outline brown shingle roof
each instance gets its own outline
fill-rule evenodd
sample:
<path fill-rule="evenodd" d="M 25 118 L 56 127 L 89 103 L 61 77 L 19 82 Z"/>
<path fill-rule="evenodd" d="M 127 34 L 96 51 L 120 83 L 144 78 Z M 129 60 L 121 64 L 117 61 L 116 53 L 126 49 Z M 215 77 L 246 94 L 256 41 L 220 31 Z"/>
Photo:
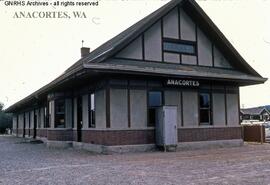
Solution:
<path fill-rule="evenodd" d="M 264 107 L 253 107 L 255 108 L 251 108 L 241 109 L 241 113 L 244 114 L 253 115 L 257 115 L 261 114 L 264 110 L 269 114 L 270 114 L 268 110 Z"/>

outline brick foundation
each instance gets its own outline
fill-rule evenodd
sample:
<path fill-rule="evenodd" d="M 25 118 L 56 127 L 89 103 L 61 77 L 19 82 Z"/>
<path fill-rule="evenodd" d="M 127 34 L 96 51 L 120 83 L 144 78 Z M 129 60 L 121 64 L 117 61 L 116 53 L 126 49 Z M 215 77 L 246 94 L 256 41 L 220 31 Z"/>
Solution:
<path fill-rule="evenodd" d="M 225 140 L 238 139 L 242 139 L 242 131 L 241 127 L 224 127 L 220 128 L 188 128 L 178 129 L 178 141 L 181 142 L 185 142 L 204 141 Z"/>
<path fill-rule="evenodd" d="M 73 133 L 73 141 L 77 141 L 76 142 L 78 141 L 77 134 L 77 130 L 74 130 Z"/>
<path fill-rule="evenodd" d="M 37 136 L 40 137 L 47 137 L 47 129 L 37 129 Z"/>
<path fill-rule="evenodd" d="M 87 130 L 83 130 L 82 133 L 82 142 L 94 144 L 104 145 L 108 146 L 119 145 L 129 145 L 148 144 L 154 144 L 155 142 L 155 131 L 153 130 L 132 130 L 112 131 L 103 131 Z"/>
<path fill-rule="evenodd" d="M 17 134 L 17 129 L 15 128 L 12 129 L 12 134 L 16 136 Z"/>
<path fill-rule="evenodd" d="M 53 141 L 73 141 L 73 130 L 71 129 L 63 129 L 65 130 L 61 129 L 57 130 L 58 129 L 53 130 L 49 129 L 48 131 L 47 129 L 47 139 Z"/>
<path fill-rule="evenodd" d="M 23 129 L 17 129 L 17 134 L 19 135 L 23 135 Z"/>
<path fill-rule="evenodd" d="M 31 137 L 32 130 L 31 132 L 31 130 L 33 129 L 26 129 L 26 136 Z M 29 133 L 30 133 L 30 134 L 29 135 Z"/>
<path fill-rule="evenodd" d="M 30 129 L 30 136 L 33 136 L 34 134 L 34 129 Z"/>
<path fill-rule="evenodd" d="M 89 143 L 99 145 L 109 146 L 124 145 L 132 145 L 151 144 L 155 144 L 155 130 L 82 130 L 82 143 Z M 178 142 L 185 142 L 208 141 L 223 140 L 242 139 L 242 131 L 241 127 L 223 127 L 219 128 L 184 128 L 178 129 Z M 77 141 L 77 131 L 70 129 L 62 129 L 56 130 L 51 129 L 47 131 L 47 136 L 48 140 L 55 141 Z M 36 135 L 43 135 L 44 138 L 46 134 L 46 129 L 42 130 L 38 130 Z"/>

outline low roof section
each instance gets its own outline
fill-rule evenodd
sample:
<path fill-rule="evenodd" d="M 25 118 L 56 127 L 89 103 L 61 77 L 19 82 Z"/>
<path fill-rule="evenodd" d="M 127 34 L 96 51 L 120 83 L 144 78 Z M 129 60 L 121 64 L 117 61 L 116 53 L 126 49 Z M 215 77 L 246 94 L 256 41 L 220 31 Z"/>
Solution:
<path fill-rule="evenodd" d="M 269 114 L 270 114 L 268 110 L 267 111 L 266 107 L 262 106 L 263 107 L 258 107 L 243 109 L 240 110 L 241 113 L 245 115 L 261 115 L 264 111 Z"/>

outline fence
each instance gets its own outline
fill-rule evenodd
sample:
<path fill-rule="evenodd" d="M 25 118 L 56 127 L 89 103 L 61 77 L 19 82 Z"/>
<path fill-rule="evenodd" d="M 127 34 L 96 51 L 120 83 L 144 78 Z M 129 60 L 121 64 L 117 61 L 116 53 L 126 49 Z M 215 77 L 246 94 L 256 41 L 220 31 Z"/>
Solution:
<path fill-rule="evenodd" d="M 259 142 L 264 143 L 265 141 L 265 126 L 263 125 L 256 124 L 258 125 L 243 125 L 242 128 L 243 132 L 241 133 L 243 133 L 243 137 L 244 141 L 251 142 Z"/>

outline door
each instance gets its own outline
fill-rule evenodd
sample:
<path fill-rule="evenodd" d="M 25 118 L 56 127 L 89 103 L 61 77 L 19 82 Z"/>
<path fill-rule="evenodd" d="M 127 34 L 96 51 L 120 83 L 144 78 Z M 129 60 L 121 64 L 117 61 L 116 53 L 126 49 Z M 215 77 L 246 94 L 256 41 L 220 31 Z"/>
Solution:
<path fill-rule="evenodd" d="M 177 137 L 177 107 L 175 106 L 165 106 L 164 109 L 164 126 L 165 144 L 168 145 L 177 145 L 178 138 Z"/>
<path fill-rule="evenodd" d="M 34 140 L 36 138 L 36 134 L 37 122 L 37 118 L 36 111 L 34 111 L 34 125 L 33 136 Z"/>
<path fill-rule="evenodd" d="M 81 96 L 77 98 L 77 141 L 80 142 L 82 141 L 82 123 L 83 125 L 82 116 L 82 98 Z"/>

